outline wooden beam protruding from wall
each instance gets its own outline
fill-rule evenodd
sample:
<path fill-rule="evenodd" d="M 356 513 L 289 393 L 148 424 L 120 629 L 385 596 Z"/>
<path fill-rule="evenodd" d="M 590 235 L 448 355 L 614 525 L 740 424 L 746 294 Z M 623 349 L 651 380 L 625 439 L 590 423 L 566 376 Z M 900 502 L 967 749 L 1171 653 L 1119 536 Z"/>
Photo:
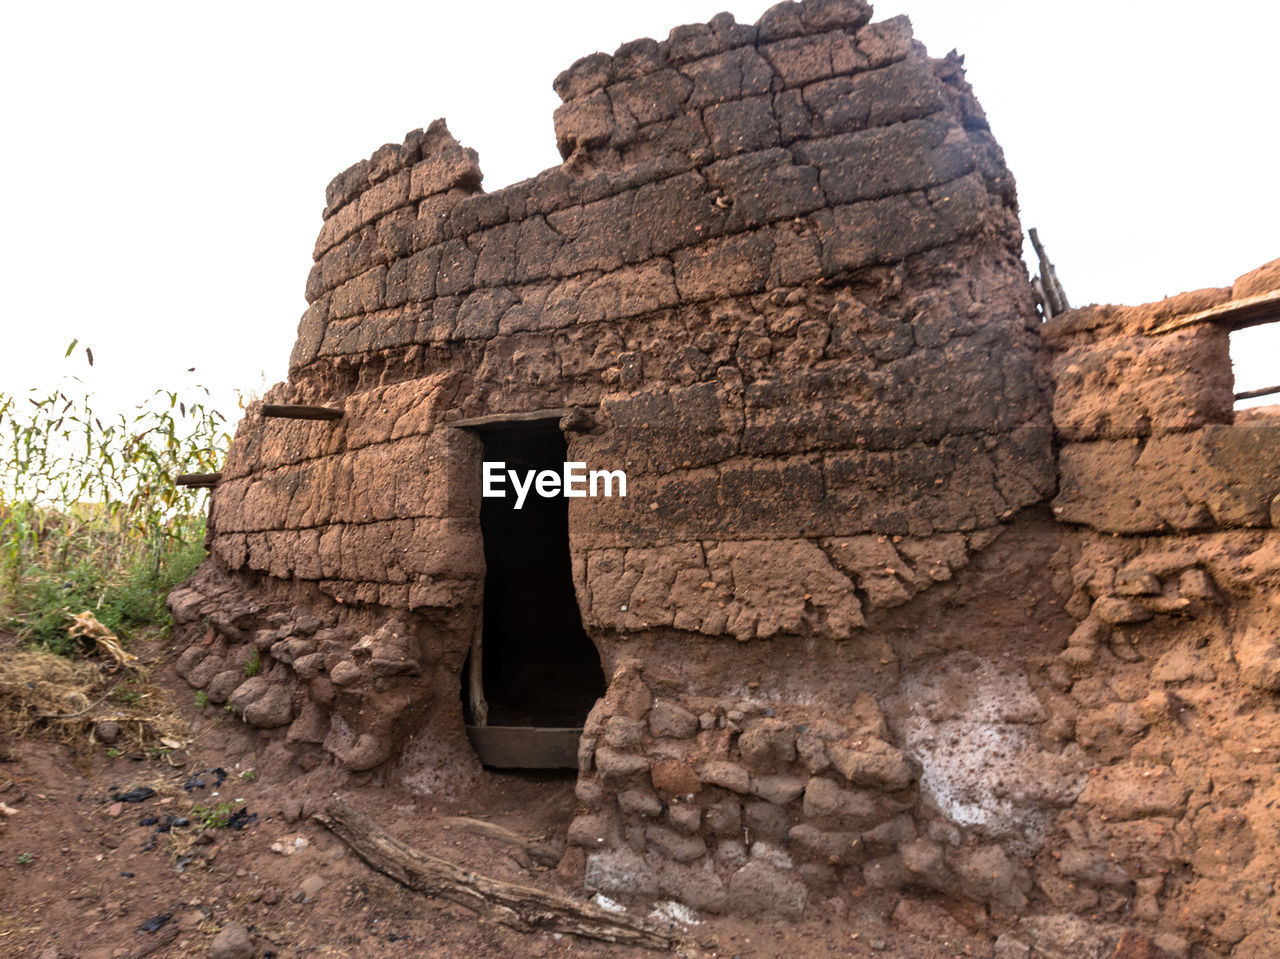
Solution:
<path fill-rule="evenodd" d="M 181 474 L 174 479 L 176 486 L 195 488 L 211 488 L 217 485 L 221 478 L 221 472 L 208 473 Z"/>
<path fill-rule="evenodd" d="M 261 409 L 262 415 L 266 418 L 276 418 L 333 421 L 341 419 L 346 415 L 343 410 L 328 407 L 300 405 L 286 405 L 266 404 Z"/>

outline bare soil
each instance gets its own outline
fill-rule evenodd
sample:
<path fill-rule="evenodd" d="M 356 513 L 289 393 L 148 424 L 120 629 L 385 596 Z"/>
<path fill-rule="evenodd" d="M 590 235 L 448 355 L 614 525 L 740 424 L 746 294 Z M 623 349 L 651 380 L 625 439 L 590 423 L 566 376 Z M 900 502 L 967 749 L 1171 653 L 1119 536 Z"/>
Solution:
<path fill-rule="evenodd" d="M 653 952 L 547 933 L 522 933 L 481 919 L 460 907 L 419 895 L 372 869 L 326 829 L 307 818 L 339 783 L 322 769 L 304 775 L 260 752 L 262 743 L 221 710 L 195 704 L 158 643 L 140 650 L 191 725 L 192 745 L 163 757 L 111 749 L 103 743 L 57 744 L 41 738 L 6 739 L 0 752 L 0 802 L 13 812 L 0 814 L 0 957 L 100 959 L 205 956 L 222 925 L 235 920 L 251 930 L 258 956 L 607 957 L 641 957 Z M 740 957 L 896 956 L 917 959 L 990 955 L 996 931 L 985 913 L 962 901 L 915 899 L 859 887 L 810 906 L 803 923 L 704 916 L 696 924 L 679 926 L 682 955 Z M 345 797 L 398 837 L 420 849 L 490 877 L 584 897 L 569 868 L 544 868 L 520 857 L 511 845 L 473 834 L 443 821 L 466 815 L 557 845 L 576 809 L 572 775 L 488 773 L 470 792 L 447 799 L 414 795 L 391 783 L 340 787 Z M 240 811 L 243 827 L 204 823 Z M 140 786 L 155 792 L 139 802 L 120 801 Z M 12 638 L 2 637 L 0 651 L 13 648 Z"/>

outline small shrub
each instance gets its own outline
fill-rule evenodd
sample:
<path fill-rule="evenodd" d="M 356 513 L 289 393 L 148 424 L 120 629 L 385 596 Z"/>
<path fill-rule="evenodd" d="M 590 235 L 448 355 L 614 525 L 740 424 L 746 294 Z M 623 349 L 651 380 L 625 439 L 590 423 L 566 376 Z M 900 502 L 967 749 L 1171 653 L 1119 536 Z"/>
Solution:
<path fill-rule="evenodd" d="M 249 657 L 244 665 L 243 670 L 246 677 L 251 678 L 255 676 L 259 673 L 261 666 L 259 650 L 255 647 L 250 650 Z"/>
<path fill-rule="evenodd" d="M 234 814 L 237 803 L 229 801 L 224 801 L 211 806 L 196 803 L 192 808 L 190 817 L 206 829 L 213 828 L 220 828 L 226 826 Z"/>
<path fill-rule="evenodd" d="M 202 709 L 208 705 L 209 700 L 205 690 L 197 690 L 195 697 L 195 702 L 196 706 Z"/>

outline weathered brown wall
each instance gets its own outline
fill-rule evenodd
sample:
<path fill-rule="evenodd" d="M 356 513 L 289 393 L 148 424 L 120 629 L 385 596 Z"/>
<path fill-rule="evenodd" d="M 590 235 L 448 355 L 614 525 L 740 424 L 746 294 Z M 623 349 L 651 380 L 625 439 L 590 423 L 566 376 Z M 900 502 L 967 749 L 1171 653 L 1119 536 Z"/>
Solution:
<path fill-rule="evenodd" d="M 479 443 L 448 422 L 461 415 L 579 406 L 593 410 L 595 429 L 570 435 L 572 458 L 628 472 L 630 497 L 572 502 L 570 524 L 575 579 L 585 622 L 610 668 L 630 637 L 668 629 L 705 637 L 849 639 L 873 609 L 899 605 L 960 565 L 989 531 L 1054 490 L 1046 384 L 1019 247 L 1012 181 L 956 62 L 929 60 L 902 18 L 871 26 L 863 3 L 783 5 L 750 28 L 724 18 L 582 60 L 556 81 L 565 102 L 555 121 L 566 164 L 491 195 L 479 193 L 477 160 L 437 123 L 344 172 L 332 182 L 289 379 L 268 399 L 344 406 L 340 424 L 264 421 L 252 409 L 240 428 L 211 512 L 212 550 L 220 568 L 310 584 L 339 602 L 417 611 L 434 622 L 419 641 L 456 652 L 469 642 L 483 574 L 476 491 Z"/>
<path fill-rule="evenodd" d="M 1274 793 L 1276 657 L 1276 428 L 1232 425 L 1227 332 L 1209 322 L 1158 332 L 1173 320 L 1271 282 L 1267 270 L 1237 286 L 1138 308 L 1089 307 L 1040 326 L 1022 261 L 1013 182 L 955 59 L 929 60 L 902 17 L 874 25 L 861 1 L 781 3 L 751 27 L 726 16 L 582 59 L 556 80 L 561 166 L 491 194 L 481 193 L 478 161 L 437 120 L 332 181 L 289 376 L 266 400 L 342 407 L 336 424 L 264 420 L 255 405 L 241 423 L 211 509 L 211 561 L 172 601 L 188 647 L 178 666 L 189 682 L 231 706 L 304 769 L 324 763 L 429 790 L 461 787 L 480 770 L 463 737 L 460 677 L 484 592 L 478 440 L 458 418 L 577 406 L 591 415 L 567 434 L 571 459 L 628 473 L 628 498 L 570 500 L 570 548 L 578 605 L 611 682 L 584 732 L 569 861 L 594 891 L 675 897 L 706 909 L 799 913 L 809 903 L 859 887 L 964 893 L 1001 917 L 1023 916 L 1022 937 L 1037 944 L 1083 932 L 1062 916 L 1090 915 L 1089 936 L 1140 923 L 1175 953 L 1227 954 L 1232 942 L 1264 935 L 1265 874 L 1277 860 L 1264 821 Z M 242 665 L 255 654 L 263 670 L 246 682 Z"/>
<path fill-rule="evenodd" d="M 1275 262 L 1223 289 L 1203 290 L 1139 307 L 1090 307 L 1053 319 L 1045 327 L 1057 387 L 1053 415 L 1060 442 L 1061 485 L 1053 512 L 1071 527 L 1064 542 L 1072 557 L 1069 611 L 1080 622 L 1046 675 L 1065 695 L 1062 710 L 1089 762 L 1088 786 L 1053 825 L 1062 838 L 1039 855 L 1039 886 L 1056 906 L 1074 911 L 1108 910 L 1165 928 L 1173 943 L 1191 941 L 1198 955 L 1268 956 L 1280 949 L 1273 880 L 1278 859 L 1275 763 L 1280 751 L 1275 692 L 1280 689 L 1280 614 L 1274 598 L 1280 582 L 1280 423 L 1264 415 L 1233 425 L 1229 317 L 1186 324 L 1185 318 L 1277 286 Z"/>

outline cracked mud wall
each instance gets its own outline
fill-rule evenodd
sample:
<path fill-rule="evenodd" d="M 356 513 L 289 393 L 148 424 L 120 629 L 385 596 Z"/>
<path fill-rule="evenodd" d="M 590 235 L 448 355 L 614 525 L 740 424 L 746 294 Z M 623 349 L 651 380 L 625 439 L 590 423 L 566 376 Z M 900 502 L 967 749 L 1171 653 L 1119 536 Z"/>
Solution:
<path fill-rule="evenodd" d="M 1099 915 L 1096 932 L 1138 923 L 1169 947 L 1222 953 L 1263 928 L 1256 910 L 1270 854 L 1254 836 L 1274 786 L 1254 769 L 1276 753 L 1275 733 L 1256 730 L 1237 774 L 1216 758 L 1221 705 L 1187 748 L 1184 703 L 1198 695 L 1273 716 L 1275 517 L 1271 433 L 1232 426 L 1226 333 L 1210 323 L 1154 334 L 1164 322 L 1234 295 L 1213 290 L 1151 307 L 1077 310 L 1041 329 L 1023 264 L 1013 182 L 955 57 L 930 60 L 902 17 L 875 24 L 865 3 L 781 3 L 752 26 L 725 15 L 581 60 L 558 78 L 555 134 L 566 162 L 525 182 L 484 194 L 478 161 L 439 121 L 347 170 L 331 183 L 289 376 L 265 401 L 340 407 L 338 423 L 267 420 L 252 406 L 239 428 L 210 512 L 210 561 L 173 600 L 187 681 L 232 708 L 296 766 L 399 779 L 422 791 L 460 789 L 481 770 L 464 737 L 459 684 L 485 588 L 477 436 L 451 424 L 464 417 L 577 407 L 589 415 L 565 424 L 570 459 L 628 473 L 628 497 L 569 501 L 570 556 L 581 617 L 612 681 L 584 733 L 569 861 L 591 890 L 675 897 L 703 909 L 795 912 L 855 888 L 969 895 L 997 917 L 1026 916 L 1024 937 L 1045 951 L 1062 915 Z"/>
<path fill-rule="evenodd" d="M 1236 304 L 1280 287 L 1276 260 L 1223 288 L 1197 291 L 1138 307 L 1090 307 L 1068 313 L 1045 324 L 1057 388 L 1053 416 L 1060 441 L 1061 486 L 1052 509 L 1068 525 L 1061 560 L 1071 565 L 1066 608 L 1079 624 L 1043 675 L 1061 695 L 1057 720 L 1085 752 L 1089 777 L 1075 804 L 1054 821 L 1055 841 L 1038 855 L 1040 887 L 1056 907 L 1077 913 L 1100 911 L 1151 925 L 1173 954 L 1263 956 L 1279 950 L 1280 909 L 1272 884 L 1277 860 L 1275 763 L 1280 754 L 1280 614 L 1274 598 L 1280 583 L 1280 423 L 1274 407 L 1244 416 L 1232 412 L 1231 313 L 1204 319 L 1204 310 Z"/>
<path fill-rule="evenodd" d="M 465 650 L 479 605 L 483 576 L 474 437 L 448 424 L 457 417 L 567 407 L 591 409 L 594 428 L 569 434 L 570 457 L 628 473 L 632 496 L 570 504 L 571 555 L 583 618 L 609 669 L 636 636 L 720 642 L 781 637 L 839 642 L 856 635 L 871 609 L 899 605 L 963 564 L 996 528 L 1054 490 L 1046 382 L 1019 245 L 1012 181 L 955 60 L 931 61 L 901 18 L 873 25 L 865 4 L 783 5 L 752 27 L 726 17 L 579 61 L 555 82 L 565 102 L 554 122 L 566 163 L 519 185 L 483 194 L 477 159 L 438 122 L 337 176 L 331 186 L 289 379 L 267 401 L 340 406 L 347 415 L 337 424 L 265 420 L 252 408 L 241 425 L 210 515 L 216 570 L 329 597 L 343 622 L 363 609 L 401 610 L 422 624 L 412 662 Z M 382 712 L 353 680 L 325 708 L 388 757 L 402 734 L 374 731 L 367 717 Z M 362 664 L 331 641 L 321 682 Z"/>

